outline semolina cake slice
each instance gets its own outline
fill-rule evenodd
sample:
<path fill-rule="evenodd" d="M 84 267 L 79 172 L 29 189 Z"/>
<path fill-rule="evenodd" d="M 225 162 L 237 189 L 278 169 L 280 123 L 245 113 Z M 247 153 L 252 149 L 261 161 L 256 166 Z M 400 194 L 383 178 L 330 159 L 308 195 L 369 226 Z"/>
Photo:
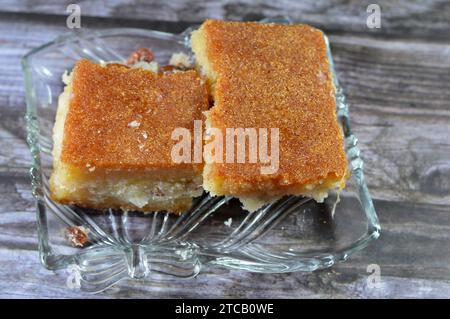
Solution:
<path fill-rule="evenodd" d="M 205 162 L 203 187 L 214 195 L 227 195 L 239 198 L 247 210 L 252 211 L 284 195 L 299 195 L 311 197 L 322 202 L 330 190 L 343 187 L 348 174 L 342 132 L 337 120 L 334 87 L 330 70 L 325 39 L 321 31 L 310 26 L 299 24 L 292 25 L 266 24 L 251 22 L 228 22 L 208 19 L 191 37 L 192 48 L 195 54 L 198 69 L 207 78 L 210 93 L 214 100 L 214 105 L 207 113 L 207 126 L 220 129 L 225 137 L 227 128 L 278 128 L 279 161 L 272 172 L 263 174 L 261 168 L 268 165 L 260 161 L 253 163 L 247 160 L 243 163 Z"/>
<path fill-rule="evenodd" d="M 50 193 L 53 200 L 65 204 L 73 204 L 88 208 L 101 209 L 109 208 L 142 211 L 153 211 L 166 210 L 172 212 L 181 212 L 190 207 L 193 197 L 200 195 L 202 191 L 202 163 L 173 163 L 170 153 L 174 143 L 170 136 L 174 129 L 180 127 L 193 130 L 194 120 L 202 120 L 204 111 L 208 108 L 208 100 L 206 88 L 195 70 L 164 74 L 160 74 L 139 68 L 131 68 L 118 64 L 97 65 L 87 60 L 79 60 L 70 76 L 65 76 L 66 87 L 60 97 L 54 129 L 53 170 L 50 180 Z"/>

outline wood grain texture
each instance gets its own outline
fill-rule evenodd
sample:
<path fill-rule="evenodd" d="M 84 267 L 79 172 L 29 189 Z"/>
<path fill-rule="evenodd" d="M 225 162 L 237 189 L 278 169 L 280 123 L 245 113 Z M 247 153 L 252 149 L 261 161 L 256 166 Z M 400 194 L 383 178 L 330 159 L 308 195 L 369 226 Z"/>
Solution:
<path fill-rule="evenodd" d="M 450 252 L 447 244 L 449 231 L 448 211 L 437 206 L 426 206 L 427 214 L 417 219 L 418 214 L 426 207 L 375 201 L 385 230 L 380 240 L 348 261 L 331 269 L 309 274 L 298 273 L 270 275 L 256 274 L 220 269 L 210 269 L 191 280 L 171 280 L 164 282 L 146 282 L 124 281 L 115 288 L 94 296 L 67 288 L 65 283 L 68 275 L 65 271 L 52 272 L 44 269 L 39 263 L 37 252 L 34 206 L 29 190 L 28 178 L 2 176 L 0 184 L 0 201 L 7 204 L 2 204 L 0 231 L 0 268 L 10 270 L 0 272 L 0 297 L 37 297 L 46 298 L 57 297 L 134 298 L 184 298 L 217 297 L 268 298 L 272 297 L 285 298 L 306 298 L 327 297 L 334 298 L 357 297 L 365 298 L 374 297 L 444 297 L 450 294 L 449 270 Z M 368 288 L 366 266 L 373 263 L 381 265 L 382 282 L 380 288 Z"/>
<path fill-rule="evenodd" d="M 197 22 L 209 18 L 237 20 L 258 20 L 264 17 L 279 15 L 289 15 L 295 20 L 314 25 L 328 31 L 367 33 L 382 35 L 395 35 L 403 37 L 428 37 L 450 39 L 450 3 L 445 0 L 428 0 L 424 1 L 384 0 L 374 2 L 370 0 L 307 0 L 303 1 L 287 0 L 280 1 L 260 0 L 256 1 L 247 0 L 205 1 L 188 0 L 162 1 L 117 0 L 107 1 L 96 0 L 94 1 L 78 1 L 83 16 L 123 18 L 138 20 L 191 21 Z M 67 4 L 74 3 L 70 0 L 52 0 L 22 1 L 7 0 L 2 2 L 0 10 L 12 12 L 22 12 L 42 14 L 66 15 Z M 372 3 L 376 3 L 380 5 L 382 12 L 382 29 L 370 30 L 366 27 L 367 6 Z"/>
<path fill-rule="evenodd" d="M 333 269 L 307 274 L 264 275 L 217 269 L 203 273 L 193 280 L 175 280 L 153 283 L 128 281 L 109 291 L 94 296 L 67 289 L 65 282 L 67 275 L 64 271 L 53 273 L 40 266 L 38 260 L 34 205 L 27 174 L 30 158 L 25 140 L 24 119 L 25 108 L 23 82 L 20 67 L 20 57 L 32 48 L 51 40 L 66 30 L 64 16 L 60 15 L 61 1 L 33 2 L 33 6 L 11 1 L 2 3 L 0 11 L 13 11 L 26 13 L 0 13 L 0 268 L 0 297 L 94 297 L 98 298 L 219 297 L 274 297 L 285 298 L 308 297 L 450 297 L 450 291 L 450 146 L 450 66 L 449 43 L 446 39 L 448 6 L 445 2 L 427 2 L 428 6 L 398 1 L 393 3 L 403 6 L 402 11 L 392 4 L 401 20 L 390 21 L 382 37 L 354 27 L 347 16 L 325 19 L 333 13 L 351 12 L 358 17 L 357 1 L 338 1 L 333 8 L 322 3 L 291 4 L 293 18 L 317 19 L 318 24 L 327 25 L 338 73 L 350 103 L 352 126 L 360 141 L 367 179 L 383 228 L 382 237 L 370 247 Z M 82 20 L 86 27 L 99 28 L 126 26 L 152 28 L 179 33 L 190 24 L 173 20 L 199 21 L 205 17 L 248 18 L 252 15 L 270 15 L 282 12 L 278 4 L 261 4 L 257 6 L 245 1 L 228 3 L 228 7 L 211 3 L 189 5 L 195 8 L 202 6 L 202 10 L 183 11 L 181 4 L 160 4 L 154 13 L 144 4 L 129 9 L 119 1 L 108 2 L 108 13 L 102 11 Z M 382 287 L 377 289 L 368 289 L 366 266 L 373 263 L 381 265 Z M 170 21 L 148 21 L 147 16 Z M 424 27 L 420 32 L 413 28 L 414 24 Z"/>

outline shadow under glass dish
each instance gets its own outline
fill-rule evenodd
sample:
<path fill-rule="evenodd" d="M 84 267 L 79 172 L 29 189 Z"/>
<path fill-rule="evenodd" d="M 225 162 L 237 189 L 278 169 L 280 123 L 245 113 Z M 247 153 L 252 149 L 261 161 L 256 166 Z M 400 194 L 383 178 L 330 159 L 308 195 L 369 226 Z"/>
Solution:
<path fill-rule="evenodd" d="M 345 136 L 346 151 L 351 177 L 339 197 L 334 192 L 321 204 L 307 198 L 288 196 L 253 213 L 243 212 L 237 200 L 220 197 L 211 198 L 207 193 L 196 199 L 192 208 L 179 216 L 163 212 L 155 212 L 147 214 L 109 210 L 96 211 L 58 204 L 51 200 L 48 193 L 48 181 L 52 167 L 52 132 L 59 95 L 63 89 L 61 75 L 67 70 L 71 70 L 76 60 L 84 57 L 96 62 L 123 61 L 130 52 L 139 47 L 151 47 L 159 64 L 167 64 L 173 52 L 183 52 L 190 55 L 189 40 L 191 28 L 180 34 L 175 34 L 137 29 L 110 29 L 99 31 L 83 31 L 63 36 L 27 54 L 22 60 L 26 88 L 28 141 L 34 161 L 30 170 L 33 193 L 37 200 L 37 220 L 41 261 L 48 269 L 62 269 L 70 266 L 79 273 L 81 289 L 94 292 L 101 291 L 126 278 L 165 280 L 171 277 L 194 277 L 205 267 L 226 267 L 255 272 L 272 273 L 315 270 L 332 266 L 336 261 L 344 261 L 355 252 L 362 249 L 379 236 L 380 226 L 364 178 L 357 140 L 349 126 L 348 106 L 336 76 L 329 47 L 328 53 L 336 90 L 337 114 Z M 64 236 L 65 229 L 71 226 L 84 226 L 88 231 L 89 245 L 84 248 L 73 248 Z M 287 18 L 278 17 L 264 22 L 290 23 Z"/>

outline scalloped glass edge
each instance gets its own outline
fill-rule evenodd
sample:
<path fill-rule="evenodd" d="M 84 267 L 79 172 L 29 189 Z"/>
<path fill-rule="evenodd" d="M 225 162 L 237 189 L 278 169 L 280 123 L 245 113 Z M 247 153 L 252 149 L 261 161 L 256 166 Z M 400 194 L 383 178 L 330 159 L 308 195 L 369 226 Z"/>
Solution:
<path fill-rule="evenodd" d="M 336 74 L 328 38 L 324 35 L 327 44 L 328 56 L 336 92 L 337 115 L 345 136 L 346 147 L 352 173 L 357 182 L 359 197 L 367 222 L 367 232 L 356 241 L 344 248 L 331 252 L 293 253 L 289 254 L 289 262 L 280 264 L 278 257 L 271 260 L 269 255 L 256 249 L 250 245 L 244 246 L 239 250 L 243 257 L 239 259 L 229 256 L 225 251 L 219 254 L 213 250 L 205 250 L 199 251 L 197 246 L 181 242 L 179 246 L 147 245 L 143 250 L 140 245 L 132 244 L 122 247 L 115 245 L 96 245 L 84 249 L 76 255 L 62 255 L 55 253 L 49 241 L 46 206 L 49 204 L 42 178 L 40 159 L 39 122 L 37 114 L 36 101 L 30 66 L 30 60 L 35 54 L 81 39 L 91 40 L 100 37 L 112 35 L 130 34 L 148 36 L 164 40 L 175 41 L 189 47 L 190 32 L 195 28 L 191 27 L 180 34 L 173 34 L 159 31 L 127 28 L 109 29 L 98 31 L 83 31 L 59 36 L 54 40 L 31 51 L 22 58 L 22 65 L 25 81 L 27 111 L 26 118 L 28 135 L 27 139 L 32 157 L 32 165 L 30 169 L 32 192 L 37 201 L 37 220 L 40 260 L 45 267 L 52 270 L 66 268 L 71 265 L 76 265 L 82 274 L 82 290 L 98 292 L 110 287 L 125 278 L 145 278 L 150 271 L 148 264 L 150 260 L 149 253 L 153 256 L 158 252 L 164 255 L 161 251 L 171 251 L 171 257 L 178 255 L 183 257 L 173 263 L 179 263 L 176 271 L 165 271 L 152 268 L 151 271 L 181 277 L 191 278 L 200 272 L 202 264 L 206 264 L 263 273 L 277 273 L 299 271 L 311 271 L 330 267 L 337 262 L 345 261 L 354 253 L 361 250 L 380 236 L 380 225 L 363 175 L 363 163 L 357 143 L 357 139 L 352 132 L 349 123 L 349 108 Z M 195 217 L 190 225 L 194 227 L 220 206 L 227 202 L 228 198 L 212 198 L 206 195 L 190 211 L 189 218 Z M 107 269 L 110 273 L 106 276 L 98 276 L 106 270 L 100 265 L 106 260 L 111 261 L 125 253 L 126 261 L 115 270 Z M 275 17 L 262 20 L 263 23 L 292 23 L 288 17 Z M 302 204 L 305 199 L 289 197 L 289 207 Z M 106 52 L 109 60 L 118 59 L 113 52 Z M 206 202 L 208 206 L 206 210 L 203 206 Z M 264 262 L 257 261 L 264 257 Z M 175 229 L 179 233 L 183 230 Z"/>

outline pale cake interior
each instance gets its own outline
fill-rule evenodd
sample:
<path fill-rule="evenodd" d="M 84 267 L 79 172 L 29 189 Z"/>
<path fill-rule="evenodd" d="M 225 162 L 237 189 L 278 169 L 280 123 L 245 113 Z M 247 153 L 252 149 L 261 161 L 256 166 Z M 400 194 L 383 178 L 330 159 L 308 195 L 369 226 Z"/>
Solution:
<path fill-rule="evenodd" d="M 54 143 L 53 153 L 54 167 L 50 180 L 50 190 L 52 198 L 56 201 L 65 204 L 74 204 L 84 207 L 98 209 L 120 209 L 146 212 L 163 210 L 178 213 L 188 209 L 192 203 L 192 198 L 202 194 L 202 183 L 201 168 L 185 167 L 150 167 L 130 168 L 114 167 L 104 168 L 92 166 L 88 163 L 80 167 L 79 162 L 75 165 L 64 162 L 61 155 L 63 146 L 66 119 L 69 112 L 72 93 L 72 75 L 64 75 L 63 80 L 66 85 L 64 92 L 60 95 L 53 135 Z"/>
<path fill-rule="evenodd" d="M 334 90 L 325 53 L 325 42 L 320 31 L 308 26 L 303 25 L 298 27 L 298 36 L 302 37 L 302 32 L 315 41 L 313 45 L 317 46 L 320 76 L 303 80 L 315 82 L 326 82 L 324 86 L 306 87 L 310 90 L 323 90 L 323 101 L 327 108 L 323 113 L 332 129 L 328 133 L 335 136 L 323 142 L 333 144 L 331 148 L 326 149 L 328 154 L 311 153 L 323 162 L 327 162 L 327 157 L 336 158 L 335 162 L 329 160 L 330 165 L 323 165 L 324 169 L 306 177 L 297 171 L 303 169 L 314 171 L 315 167 L 308 167 L 308 162 L 298 163 L 288 147 L 309 147 L 292 140 L 281 139 L 280 145 L 280 169 L 277 175 L 262 176 L 246 164 L 241 168 L 233 164 L 205 163 L 203 175 L 203 188 L 214 195 L 234 196 L 240 200 L 246 210 L 253 211 L 285 195 L 308 196 L 321 203 L 327 196 L 330 190 L 343 188 L 348 174 L 343 144 L 343 134 L 337 122 L 335 111 Z M 250 127 L 256 125 L 270 125 L 282 123 L 282 121 L 271 121 L 270 117 L 263 118 L 259 121 L 254 121 L 251 115 L 245 119 L 245 114 L 252 114 L 251 110 L 246 113 L 246 97 L 255 97 L 247 92 L 240 91 L 240 87 L 251 87 L 271 93 L 270 86 L 274 84 L 270 79 L 262 79 L 256 70 L 253 75 L 251 69 L 246 73 L 240 73 L 239 68 L 246 68 L 245 64 L 252 65 L 257 68 L 260 61 L 261 65 L 271 63 L 263 58 L 258 62 L 259 56 L 250 52 L 253 48 L 269 54 L 265 49 L 278 41 L 286 43 L 288 37 L 294 35 L 297 31 L 280 26 L 273 26 L 250 23 L 229 22 L 208 20 L 197 30 L 192 33 L 191 41 L 198 70 L 208 81 L 210 94 L 214 99 L 214 105 L 207 113 L 206 127 L 216 127 L 222 129 L 228 125 L 232 125 L 242 119 L 241 124 L 247 120 Z M 293 60 L 291 64 L 282 60 L 279 66 L 296 70 L 296 64 L 301 65 L 302 55 L 296 56 L 294 50 L 290 50 L 291 55 L 283 50 L 273 50 L 273 62 L 277 63 L 276 59 Z M 255 34 L 258 39 L 250 44 L 251 48 L 246 48 L 247 43 L 251 42 L 252 38 L 247 38 L 246 28 Z M 247 84 L 233 87 L 233 81 L 243 80 L 248 80 Z M 289 106 L 280 102 L 282 107 L 279 112 L 289 112 Z M 315 116 L 312 111 L 304 120 L 313 120 Z M 292 41 L 292 45 L 310 45 L 297 41 Z M 303 126 L 314 135 L 318 133 L 307 126 Z M 240 102 L 234 104 L 229 102 L 234 99 Z M 276 118 L 278 113 L 267 113 Z M 299 110 L 295 116 L 303 116 Z M 237 65 L 236 69 L 232 69 L 233 64 Z M 283 162 L 287 158 L 291 163 Z M 290 33 L 283 38 L 283 33 Z M 281 77 L 287 75 L 280 72 Z M 273 96 L 279 93 L 273 91 Z M 235 78 L 242 75 L 242 79 Z"/>

